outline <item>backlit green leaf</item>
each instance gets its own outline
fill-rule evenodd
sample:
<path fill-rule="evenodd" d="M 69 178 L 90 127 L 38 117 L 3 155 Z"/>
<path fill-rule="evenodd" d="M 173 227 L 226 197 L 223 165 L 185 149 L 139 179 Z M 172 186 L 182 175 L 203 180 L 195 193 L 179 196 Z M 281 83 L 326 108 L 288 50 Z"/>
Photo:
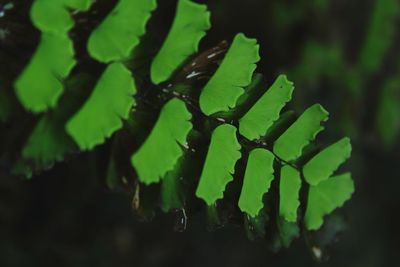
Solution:
<path fill-rule="evenodd" d="M 315 186 L 310 186 L 308 197 L 308 203 L 304 219 L 306 228 L 310 230 L 316 230 L 320 228 L 323 223 L 323 217 L 331 212 L 337 208 L 342 206 L 351 196 L 354 191 L 354 186 L 353 182 L 349 173 L 335 176 L 321 182 Z"/>
<path fill-rule="evenodd" d="M 211 205 L 223 197 L 223 193 L 227 184 L 233 180 L 232 174 L 233 175 L 236 162 L 241 156 L 240 151 L 241 147 L 237 140 L 235 127 L 227 124 L 223 124 L 215 129 L 212 135 L 210 144 L 205 162 L 200 179 L 196 192 L 196 196 L 204 200 L 209 206 Z"/>
<path fill-rule="evenodd" d="M 179 0 L 176 13 L 172 27 L 163 45 L 156 56 L 151 67 L 151 79 L 154 83 L 158 84 L 168 79 L 181 64 L 188 59 L 188 57 L 198 51 L 198 45 L 200 41 L 204 36 L 206 31 L 210 28 L 210 14 L 207 10 L 207 6 L 203 5 L 187 0 Z"/>
<path fill-rule="evenodd" d="M 264 149 L 259 148 L 251 151 L 249 155 L 243 183 L 242 189 L 239 200 L 239 207 L 241 211 L 245 212 L 251 216 L 251 217 L 255 217 L 263 207 L 263 196 L 269 189 L 271 183 L 274 178 L 274 168 L 273 170 L 274 157 L 272 153 Z"/>
<path fill-rule="evenodd" d="M 329 113 L 319 104 L 315 104 L 309 108 L 286 130 L 276 141 L 273 148 L 275 154 L 281 158 L 287 161 L 291 161 L 297 159 L 302 153 L 303 148 L 308 145 L 310 141 L 314 140 L 317 134 L 325 128 L 321 124 L 321 122 L 327 121 Z"/>
<path fill-rule="evenodd" d="M 260 137 L 265 135 L 274 122 L 278 120 L 280 112 L 287 102 L 290 101 L 294 87 L 292 82 L 288 81 L 285 75 L 280 75 L 274 83 L 255 104 L 239 121 L 239 130 L 242 135 L 251 140 L 259 139 Z"/>
<path fill-rule="evenodd" d="M 139 178 L 143 183 L 148 184 L 159 182 L 161 178 L 163 178 L 167 172 L 171 171 L 183 154 L 182 146 L 187 146 L 187 137 L 192 128 L 190 112 L 186 108 L 185 103 L 178 99 L 174 98 L 167 103 L 162 109 L 158 119 L 150 134 L 144 143 L 134 155 L 132 156 L 131 161 L 138 174 Z"/>
<path fill-rule="evenodd" d="M 297 210 L 300 204 L 299 197 L 300 190 L 301 186 L 301 182 L 300 173 L 295 169 L 288 165 L 282 166 L 281 173 L 279 189 L 280 200 L 279 209 L 280 216 L 284 218 L 287 222 L 297 222 Z"/>
<path fill-rule="evenodd" d="M 31 11 L 31 16 L 33 24 L 39 29 L 44 32 L 64 35 L 74 26 L 74 22 L 71 16 L 71 12 L 66 8 L 70 8 L 82 11 L 84 11 L 88 9 L 94 1 L 92 0 L 35 0 L 32 6 Z"/>
<path fill-rule="evenodd" d="M 256 69 L 256 64 L 260 59 L 258 54 L 259 46 L 256 40 L 247 38 L 242 34 L 238 34 L 235 38 L 218 69 L 203 89 L 200 98 L 199 102 L 201 110 L 207 115 L 210 115 L 219 112 L 226 112 L 235 107 L 239 98 L 245 91 L 244 87 L 248 86 L 251 82 L 254 70 Z"/>
<path fill-rule="evenodd" d="M 107 137 L 109 137 L 117 130 L 122 127 L 122 120 L 127 118 L 134 102 L 133 96 L 136 91 L 134 81 L 129 70 L 119 63 L 114 63 L 108 66 L 97 83 L 90 97 L 79 111 L 67 122 L 66 127 L 67 131 L 73 138 L 82 150 L 88 150 L 99 144 L 103 143 Z"/>
<path fill-rule="evenodd" d="M 351 151 L 351 146 L 349 138 L 344 138 L 339 141 L 326 148 L 315 156 L 304 166 L 303 171 L 305 179 L 308 183 L 312 185 L 316 185 L 320 182 L 329 178 L 340 165 L 350 157 Z"/>
<path fill-rule="evenodd" d="M 70 39 L 66 36 L 43 33 L 41 39 L 39 46 L 28 64 L 15 82 L 16 93 L 20 101 L 25 108 L 34 112 L 41 112 L 56 106 L 57 102 L 63 91 L 63 85 L 62 80 L 68 76 L 75 64 L 73 45 Z"/>
<path fill-rule="evenodd" d="M 151 15 L 151 13 L 156 7 L 156 0 L 120 0 L 115 7 L 106 18 L 92 33 L 88 42 L 88 50 L 91 56 L 97 60 L 103 62 L 109 62 L 118 60 L 122 60 L 128 57 L 133 50 L 139 43 L 139 39 L 145 32 L 146 24 Z"/>

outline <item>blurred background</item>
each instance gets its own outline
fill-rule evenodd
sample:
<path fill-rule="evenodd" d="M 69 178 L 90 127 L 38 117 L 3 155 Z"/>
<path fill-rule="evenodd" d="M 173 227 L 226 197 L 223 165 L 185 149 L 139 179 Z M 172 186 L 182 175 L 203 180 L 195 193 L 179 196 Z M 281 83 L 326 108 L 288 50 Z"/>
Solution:
<path fill-rule="evenodd" d="M 331 114 L 321 141 L 329 143 L 343 136 L 351 136 L 354 154 L 345 169 L 352 171 L 356 186 L 356 193 L 340 212 L 344 218 L 345 230 L 330 246 L 330 259 L 323 262 L 315 261 L 304 239 L 296 239 L 290 248 L 274 252 L 264 240 L 249 241 L 242 226 L 229 225 L 215 231 L 208 231 L 205 217 L 201 213 L 189 219 L 187 229 L 182 232 L 174 231 L 176 217 L 157 211 L 153 219 L 142 223 L 131 210 L 131 195 L 109 191 L 95 174 L 92 153 L 84 153 L 74 156 L 66 163 L 61 163 L 31 180 L 9 175 L 3 168 L 7 161 L 3 159 L 0 169 L 0 266 L 261 266 L 334 266 L 369 267 L 393 265 L 397 262 L 400 218 L 400 76 L 400 0 L 245 0 L 222 0 L 218 1 L 196 1 L 207 4 L 212 14 L 212 28 L 201 44 L 202 51 L 224 40 L 230 41 L 239 31 L 259 40 L 261 59 L 256 72 L 264 73 L 270 85 L 280 73 L 286 73 L 296 88 L 291 106 L 298 113 L 317 101 L 321 103 Z M 9 87 L 35 50 L 39 34 L 29 22 L 29 9 L 32 1 L 0 1 L 0 86 Z M 175 12 L 175 0 L 159 0 L 159 9 L 155 12 L 160 39 L 165 36 Z M 0 106 L 11 102 L 0 89 Z M 0 125 L 0 137 L 5 138 L 7 123 Z M 13 9 L 5 8 L 9 3 L 13 3 Z M 0 118 L 8 116 L 0 113 Z"/>

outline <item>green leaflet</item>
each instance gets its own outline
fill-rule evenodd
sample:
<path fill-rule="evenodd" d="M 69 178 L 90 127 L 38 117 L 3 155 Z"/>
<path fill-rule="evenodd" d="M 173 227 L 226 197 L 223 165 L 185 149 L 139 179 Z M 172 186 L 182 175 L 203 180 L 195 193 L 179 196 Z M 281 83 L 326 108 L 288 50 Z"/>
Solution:
<path fill-rule="evenodd" d="M 223 193 L 227 184 L 233 180 L 232 174 L 234 173 L 235 164 L 241 156 L 240 150 L 241 148 L 236 136 L 236 129 L 233 125 L 223 124 L 215 129 L 212 134 L 211 141 L 198 186 L 196 192 L 196 196 L 204 200 L 209 206 L 211 205 L 223 197 Z"/>
<path fill-rule="evenodd" d="M 311 185 L 316 185 L 320 182 L 325 180 L 329 178 L 340 165 L 350 157 L 351 151 L 351 146 L 349 138 L 344 138 L 331 145 L 316 155 L 308 162 L 307 162 L 303 168 L 303 173 L 307 182 Z"/>
<path fill-rule="evenodd" d="M 133 50 L 139 43 L 139 39 L 145 32 L 145 27 L 147 22 L 151 15 L 151 12 L 157 7 L 156 0 L 120 0 L 116 6 L 106 18 L 92 33 L 88 42 L 88 51 L 92 57 L 99 61 L 104 62 L 118 61 L 127 58 Z"/>
<path fill-rule="evenodd" d="M 272 153 L 264 149 L 259 148 L 251 151 L 249 155 L 245 174 L 242 189 L 239 200 L 239 207 L 241 211 L 245 212 L 254 218 L 259 212 L 263 206 L 263 197 L 264 193 L 268 192 L 271 183 L 274 178 L 274 168 L 273 170 L 274 157 Z"/>
<path fill-rule="evenodd" d="M 300 190 L 301 186 L 301 182 L 300 173 L 295 169 L 288 165 L 282 166 L 281 173 L 279 189 L 280 200 L 279 205 L 279 212 L 280 216 L 284 218 L 288 222 L 297 222 L 297 210 L 300 204 L 299 197 Z"/>
<path fill-rule="evenodd" d="M 341 175 L 335 176 L 321 182 L 315 186 L 310 186 L 308 197 L 308 203 L 304 219 L 306 228 L 310 230 L 316 230 L 320 228 L 323 223 L 323 217 L 331 212 L 335 209 L 342 206 L 351 196 L 354 191 L 354 185 L 350 174 L 346 173 Z"/>
<path fill-rule="evenodd" d="M 259 46 L 256 40 L 247 38 L 242 33 L 236 35 L 232 44 L 225 56 L 220 66 L 212 77 L 203 89 L 199 100 L 200 108 L 207 116 L 219 112 L 226 112 L 235 107 L 239 98 L 245 91 L 243 88 L 247 86 L 251 83 L 253 73 L 256 68 L 256 64 L 260 58 L 258 54 Z"/>
<path fill-rule="evenodd" d="M 144 143 L 134 155 L 132 156 L 131 161 L 138 174 L 140 181 L 146 184 L 149 184 L 158 182 L 164 177 L 166 173 L 172 170 L 184 153 L 181 146 L 185 146 L 187 141 L 187 137 L 192 128 L 191 119 L 191 114 L 187 109 L 184 102 L 173 97 L 162 109 L 158 119 L 150 134 Z"/>
<path fill-rule="evenodd" d="M 182 63 L 188 59 L 188 57 L 198 51 L 198 45 L 200 41 L 204 36 L 206 31 L 211 27 L 210 20 L 210 12 L 207 11 L 207 6 L 203 5 L 187 0 L 179 0 L 175 17 L 170 31 L 163 45 L 154 59 L 151 66 L 151 79 L 153 83 L 158 84 L 167 80 Z"/>
<path fill-rule="evenodd" d="M 361 50 L 360 59 L 359 63 L 361 67 L 365 72 L 370 73 L 379 70 L 383 62 L 386 53 L 394 41 L 398 23 L 398 19 L 400 18 L 400 6 L 398 0 L 376 0 L 375 5 L 364 45 Z"/>
<path fill-rule="evenodd" d="M 321 122 L 327 121 L 329 113 L 319 104 L 315 104 L 306 110 L 276 141 L 273 148 L 274 153 L 283 159 L 287 161 L 291 161 L 297 159 L 302 153 L 303 148 L 308 145 L 310 141 L 314 140 L 317 134 L 325 128 L 321 124 Z"/>
<path fill-rule="evenodd" d="M 90 97 L 83 106 L 66 124 L 66 130 L 73 138 L 79 146 L 81 150 L 88 150 L 99 144 L 103 143 L 107 137 L 109 137 L 117 130 L 122 127 L 122 119 L 127 119 L 131 108 L 134 103 L 133 95 L 136 91 L 134 81 L 129 70 L 124 67 L 121 63 L 114 63 L 108 66 L 97 83 Z"/>
<path fill-rule="evenodd" d="M 15 84 L 16 93 L 21 103 L 25 108 L 34 112 L 41 112 L 56 106 L 57 102 L 63 91 L 63 85 L 61 80 L 67 77 L 75 64 L 73 45 L 70 39 L 66 36 L 43 33 L 41 39 L 40 44 L 30 62 L 25 68 L 16 81 Z"/>
<path fill-rule="evenodd" d="M 285 75 L 280 75 L 273 84 L 255 104 L 239 121 L 239 130 L 242 135 L 251 140 L 259 139 L 260 137 L 265 135 L 275 121 L 279 119 L 280 112 L 287 102 L 291 101 L 292 94 L 294 87 L 292 82 L 288 81 Z"/>
<path fill-rule="evenodd" d="M 71 16 L 71 12 L 67 8 L 75 9 L 81 11 L 88 10 L 91 5 L 94 1 L 92 0 L 35 0 L 32 6 L 31 11 L 31 17 L 32 21 L 36 28 L 37 28 L 44 32 L 56 34 L 61 35 L 66 35 L 69 30 L 74 26 L 74 22 Z"/>

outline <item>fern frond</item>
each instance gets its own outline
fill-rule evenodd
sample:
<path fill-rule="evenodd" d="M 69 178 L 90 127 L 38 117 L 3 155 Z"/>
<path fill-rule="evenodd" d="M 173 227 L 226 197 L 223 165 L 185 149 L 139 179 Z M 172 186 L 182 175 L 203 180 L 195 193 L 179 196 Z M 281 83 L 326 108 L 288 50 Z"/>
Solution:
<path fill-rule="evenodd" d="M 141 184 L 160 183 L 161 209 L 166 212 L 176 209 L 185 210 L 190 200 L 187 188 L 196 189 L 195 195 L 206 203 L 209 218 L 217 224 L 225 223 L 223 216 L 219 217 L 219 204 L 232 197 L 244 215 L 249 236 L 256 237 L 265 236 L 267 223 L 273 223 L 275 245 L 287 247 L 300 232 L 299 216 L 308 230 L 315 230 L 321 226 L 324 216 L 343 204 L 353 193 L 354 187 L 350 174 L 331 176 L 350 155 L 351 147 L 348 137 L 343 139 L 317 154 L 302 167 L 301 161 L 309 156 L 306 149 L 324 128 L 321 124 L 328 119 L 328 112 L 319 104 L 313 105 L 297 118 L 291 110 L 281 114 L 286 104 L 291 100 L 294 86 L 284 75 L 280 75 L 269 89 L 265 91 L 263 75 L 254 72 L 259 58 L 257 41 L 238 33 L 224 57 L 226 43 L 201 53 L 184 65 L 192 54 L 197 53 L 199 43 L 210 26 L 210 15 L 206 6 L 189 0 L 179 0 L 174 21 L 167 37 L 153 61 L 147 59 L 146 66 L 151 62 L 150 77 L 138 75 L 128 60 L 145 32 L 147 22 L 156 6 L 156 0 L 119 0 L 114 8 L 91 34 L 87 46 L 89 54 L 96 60 L 107 64 L 89 97 L 85 93 L 75 104 L 63 99 L 56 105 L 64 89 L 64 82 L 75 65 L 73 45 L 67 34 L 74 24 L 69 9 L 83 11 L 91 6 L 93 0 L 36 0 L 32 8 L 32 21 L 42 32 L 42 39 L 34 55 L 15 83 L 18 98 L 25 108 L 36 113 L 58 106 L 42 116 L 21 151 L 21 158 L 36 165 L 51 165 L 76 148 L 85 151 L 102 143 L 123 127 L 115 138 L 106 175 L 111 187 L 122 181 L 127 185 L 132 182 L 137 190 Z M 193 92 L 197 85 L 188 79 L 191 70 L 207 69 L 207 74 L 212 72 L 223 56 L 222 62 L 201 91 Z M 306 212 L 299 208 L 303 176 L 309 185 Z M 158 118 L 149 133 L 140 118 L 158 114 Z M 214 57 L 213 51 L 221 52 L 215 60 L 205 60 L 204 66 L 188 66 L 204 56 Z M 15 168 L 19 171 L 30 174 L 33 170 L 18 161 Z M 227 184 L 233 180 L 243 178 L 243 184 L 233 182 L 226 195 Z M 244 160 L 237 164 L 242 157 L 248 161 L 245 170 L 241 170 Z M 7 110 L 2 108 L 0 116 L 5 117 Z M 128 183 L 123 178 L 126 174 L 132 178 Z M 272 180 L 280 178 L 278 188 Z M 121 154 L 127 162 L 119 163 Z M 138 50 L 147 48 L 144 41 Z M 71 110 L 64 111 L 66 101 Z M 148 75 L 147 67 L 141 74 Z M 136 142 L 128 142 L 129 137 Z M 207 152 L 203 163 L 203 153 Z"/>

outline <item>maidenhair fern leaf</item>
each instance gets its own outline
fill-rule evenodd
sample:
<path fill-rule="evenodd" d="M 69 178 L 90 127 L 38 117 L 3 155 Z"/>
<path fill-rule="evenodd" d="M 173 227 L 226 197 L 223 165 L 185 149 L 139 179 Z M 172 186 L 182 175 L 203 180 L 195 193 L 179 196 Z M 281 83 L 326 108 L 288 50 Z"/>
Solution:
<path fill-rule="evenodd" d="M 320 228 L 323 223 L 323 217 L 331 212 L 335 209 L 342 206 L 351 196 L 354 191 L 354 186 L 353 182 L 349 173 L 344 174 L 333 177 L 321 182 L 315 186 L 310 186 L 308 197 L 307 207 L 305 215 L 305 225 L 307 229 L 312 230 L 316 230 Z"/>
<path fill-rule="evenodd" d="M 173 97 L 162 109 L 158 119 L 150 134 L 144 143 L 134 155 L 132 156 L 131 161 L 137 172 L 140 180 L 145 184 L 149 184 L 158 182 L 165 176 L 167 172 L 171 171 L 183 154 L 182 146 L 186 145 L 188 135 L 192 128 L 191 119 L 191 114 L 187 109 L 184 102 Z"/>
<path fill-rule="evenodd" d="M 66 36 L 43 33 L 41 39 L 40 44 L 30 62 L 15 82 L 16 93 L 20 101 L 25 108 L 34 112 L 41 112 L 56 106 L 57 102 L 63 91 L 63 85 L 61 79 L 67 77 L 75 64 L 73 45 L 70 39 Z"/>
<path fill-rule="evenodd" d="M 326 148 L 318 154 L 312 158 L 309 162 L 306 163 L 303 169 L 303 173 L 307 182 L 312 185 L 316 185 L 320 182 L 325 180 L 329 178 L 340 165 L 350 157 L 351 151 L 351 146 L 349 138 L 344 138 L 339 141 Z"/>
<path fill-rule="evenodd" d="M 233 125 L 223 124 L 215 129 L 212 135 L 210 144 L 205 162 L 200 179 L 196 192 L 196 196 L 204 200 L 209 205 L 211 205 L 223 197 L 223 193 L 227 184 L 233 180 L 232 174 L 234 173 L 235 164 L 241 156 L 240 150 L 241 148 L 236 136 L 236 129 Z"/>
<path fill-rule="evenodd" d="M 25 108 L 34 112 L 41 112 L 58 105 L 56 110 L 43 115 L 25 143 L 20 159 L 12 164 L 15 173 L 30 174 L 64 158 L 65 154 L 78 148 L 88 150 L 103 142 L 123 126 L 124 120 L 129 119 L 114 140 L 106 176 L 109 187 L 130 186 L 126 178 L 130 170 L 123 160 L 126 155 L 125 143 L 129 134 L 135 133 L 135 143 L 126 143 L 129 150 L 142 143 L 138 150 L 132 154 L 130 159 L 140 182 L 148 185 L 162 181 L 160 189 L 161 209 L 166 212 L 180 208 L 186 220 L 186 207 L 193 207 L 187 195 L 195 184 L 193 180 L 200 176 L 195 195 L 206 202 L 209 221 L 220 226 L 229 220 L 216 200 L 222 199 L 227 186 L 243 162 L 236 167 L 242 150 L 249 153 L 238 205 L 245 214 L 247 233 L 252 238 L 265 237 L 267 223 L 273 231 L 272 236 L 275 247 L 287 246 L 300 234 L 297 215 L 300 203 L 299 197 L 302 183 L 298 158 L 305 159 L 307 154 L 305 149 L 323 128 L 320 124 L 328 119 L 328 113 L 318 104 L 307 109 L 298 119 L 289 111 L 281 115 L 282 110 L 291 97 L 295 86 L 282 74 L 267 91 L 260 89 L 264 80 L 261 74 L 254 74 L 259 57 L 259 47 L 256 40 L 247 38 L 244 34 L 237 34 L 225 54 L 225 42 L 199 55 L 195 59 L 207 57 L 204 76 L 220 65 L 199 94 L 189 94 L 193 84 L 187 83 L 149 94 L 144 91 L 136 97 L 144 111 L 156 101 L 156 106 L 170 95 L 176 95 L 162 107 L 158 118 L 148 136 L 141 128 L 148 116 L 132 112 L 136 87 L 130 69 L 122 62 L 135 61 L 131 64 L 144 82 L 137 83 L 145 86 L 148 68 L 141 70 L 135 59 L 144 63 L 145 59 L 138 59 L 137 47 L 151 15 L 157 4 L 157 0 L 117 0 L 114 8 L 90 35 L 87 44 L 88 53 L 96 60 L 108 64 L 88 98 L 86 91 L 67 84 L 73 79 L 66 79 L 75 65 L 73 44 L 68 32 L 73 28 L 76 11 L 87 11 L 96 0 L 34 0 L 31 12 L 32 23 L 43 33 L 39 45 L 33 57 L 15 82 L 16 95 Z M 210 14 L 206 6 L 194 0 L 177 0 L 176 14 L 168 35 L 150 67 L 150 79 L 154 84 L 164 83 L 172 76 L 194 78 L 198 73 L 190 73 L 190 67 L 196 68 L 196 59 L 188 63 L 189 57 L 198 52 L 199 43 L 210 26 Z M 349 157 L 351 149 L 349 140 L 345 138 L 313 157 L 303 168 L 305 179 L 310 185 L 304 222 L 307 229 L 314 230 L 321 226 L 324 216 L 343 204 L 352 194 L 354 186 L 349 174 L 330 177 L 340 164 Z M 151 187 L 135 187 L 134 206 L 144 215 L 151 214 L 159 195 L 150 193 Z M 201 161 L 203 149 L 195 153 L 200 144 L 195 135 L 206 136 L 218 124 L 212 133 L 205 161 Z M 372 50 L 376 63 L 362 62 L 368 69 L 379 65 L 378 59 L 387 47 L 386 43 L 384 47 L 367 46 L 366 51 Z M 277 192 L 268 193 L 274 178 L 275 167 L 281 169 L 279 187 L 279 208 L 275 206 Z M 8 118 L 11 109 L 3 103 L 8 101 L 0 98 L 0 121 Z M 192 124 L 192 113 L 188 110 L 185 101 L 191 106 L 191 112 L 200 109 L 206 116 L 195 117 L 196 131 Z M 228 199 L 236 199 L 238 182 L 226 193 Z M 222 51 L 225 56 L 221 62 L 215 58 L 208 62 L 215 54 L 209 51 Z M 86 79 L 77 78 L 85 87 L 96 79 L 92 74 Z M 79 41 L 88 36 L 77 28 L 80 38 L 75 38 L 77 32 L 70 32 L 81 48 Z M 393 4 L 395 0 L 382 0 L 382 11 Z M 173 73 L 184 65 L 194 64 L 178 73 Z M 265 148 L 274 140 L 273 153 Z M 381 16 L 373 31 L 382 27 Z M 59 102 L 65 80 L 66 93 Z M 191 154 L 188 150 L 188 141 L 194 144 Z M 199 107 L 190 97 L 199 97 Z M 145 55 L 149 53 L 149 46 L 143 45 Z M 335 49 L 332 62 L 338 63 Z M 72 88 L 85 93 L 75 95 Z M 101 6 L 96 6 L 90 14 L 97 12 Z M 238 141 L 237 124 L 242 136 Z M 389 12 L 391 21 L 395 12 Z"/>
<path fill-rule="evenodd" d="M 239 130 L 242 135 L 251 140 L 259 139 L 260 137 L 265 135 L 275 121 L 279 119 L 280 112 L 287 102 L 291 101 L 292 94 L 294 87 L 292 82 L 288 81 L 285 75 L 280 75 L 274 83 L 255 104 L 239 121 Z"/>
<path fill-rule="evenodd" d="M 280 197 L 279 210 L 280 216 L 284 218 L 288 222 L 297 222 L 297 210 L 300 204 L 299 197 L 300 190 L 301 186 L 301 182 L 300 173 L 295 169 L 288 165 L 282 166 L 280 179 L 279 192 Z"/>
<path fill-rule="evenodd" d="M 133 50 L 139 43 L 139 39 L 145 32 L 146 24 L 151 15 L 151 13 L 156 7 L 156 0 L 119 0 L 116 6 L 106 18 L 92 33 L 88 42 L 88 50 L 91 56 L 97 60 L 103 62 L 110 62 L 127 58 Z"/>
<path fill-rule="evenodd" d="M 39 29 L 44 32 L 64 35 L 73 27 L 74 23 L 70 11 L 66 8 L 71 8 L 82 11 L 89 9 L 94 0 L 35 0 L 32 6 L 31 11 L 31 16 L 33 24 Z"/>
<path fill-rule="evenodd" d="M 129 70 L 124 67 L 121 63 L 114 63 L 108 66 L 97 83 L 91 95 L 82 108 L 67 122 L 66 127 L 67 131 L 73 138 L 82 150 L 87 150 L 92 148 L 96 145 L 103 143 L 105 138 L 109 137 L 117 130 L 122 127 L 122 120 L 127 118 L 134 102 L 133 95 L 136 91 L 135 85 L 133 79 Z"/>
<path fill-rule="evenodd" d="M 271 183 L 274 178 L 274 167 L 273 169 L 274 158 L 273 154 L 267 150 L 259 148 L 251 151 L 249 155 L 245 174 L 242 189 L 239 200 L 239 207 L 242 211 L 248 213 L 251 217 L 255 217 L 263 207 L 263 197 L 264 193 L 268 192 Z"/>
<path fill-rule="evenodd" d="M 256 64 L 260 59 L 258 54 L 259 46 L 256 40 L 247 38 L 242 34 L 238 34 L 235 38 L 220 66 L 203 89 L 199 100 L 200 108 L 207 116 L 219 112 L 226 112 L 235 107 L 239 98 L 245 91 L 243 88 L 247 86 L 251 83 L 253 73 L 256 68 Z"/>
<path fill-rule="evenodd" d="M 207 10 L 207 6 L 203 5 L 187 0 L 179 0 L 176 13 L 172 27 L 163 45 L 154 60 L 151 66 L 151 79 L 154 83 L 158 84 L 167 80 L 180 65 L 191 55 L 198 51 L 198 45 L 200 41 L 204 36 L 206 31 L 210 28 L 210 14 Z"/>
<path fill-rule="evenodd" d="M 310 141 L 314 140 L 317 134 L 325 128 L 321 124 L 321 122 L 327 121 L 329 113 L 319 104 L 315 104 L 306 110 L 276 141 L 273 148 L 275 154 L 281 158 L 287 161 L 291 161 L 297 159 L 302 153 L 303 148 L 308 145 Z"/>

